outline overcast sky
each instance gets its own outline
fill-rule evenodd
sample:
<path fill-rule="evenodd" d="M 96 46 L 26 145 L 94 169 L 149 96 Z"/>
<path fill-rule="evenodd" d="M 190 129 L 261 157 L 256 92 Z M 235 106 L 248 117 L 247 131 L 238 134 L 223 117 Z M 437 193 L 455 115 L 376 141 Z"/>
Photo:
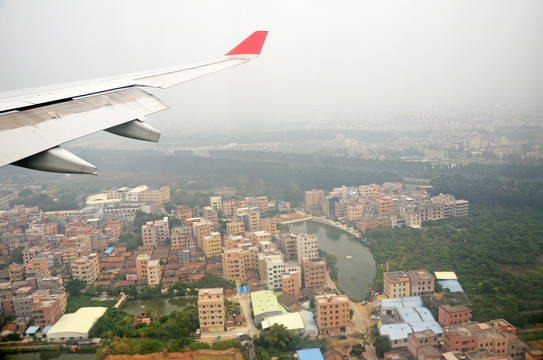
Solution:
<path fill-rule="evenodd" d="M 149 122 L 160 129 L 191 127 L 220 123 L 241 126 L 247 122 L 306 121 L 314 117 L 339 117 L 358 121 L 359 114 L 370 110 L 376 112 L 398 107 L 427 107 L 504 106 L 543 103 L 543 2 L 539 0 L 332 0 L 273 0 L 116 1 L 108 0 L 78 1 L 40 1 L 0 0 L 0 91 L 89 79 L 219 58 L 254 30 L 270 30 L 261 57 L 247 64 L 165 90 L 153 90 L 154 94 L 169 105 L 170 109 L 150 117 Z"/>

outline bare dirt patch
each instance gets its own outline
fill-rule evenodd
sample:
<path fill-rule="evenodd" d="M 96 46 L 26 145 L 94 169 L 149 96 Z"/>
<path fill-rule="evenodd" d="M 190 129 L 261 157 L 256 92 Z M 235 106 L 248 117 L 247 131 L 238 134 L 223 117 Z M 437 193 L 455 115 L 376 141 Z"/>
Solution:
<path fill-rule="evenodd" d="M 110 355 L 104 360 L 194 360 L 241 360 L 244 358 L 238 349 L 230 349 L 228 350 L 200 350 L 182 353 L 172 353 L 168 354 L 162 353 L 155 353 L 144 355 Z"/>

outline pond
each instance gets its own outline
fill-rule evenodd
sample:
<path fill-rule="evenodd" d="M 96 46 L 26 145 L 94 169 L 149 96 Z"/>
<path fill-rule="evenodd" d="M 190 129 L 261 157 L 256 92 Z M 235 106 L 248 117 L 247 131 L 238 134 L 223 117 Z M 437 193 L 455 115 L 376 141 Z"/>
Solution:
<path fill-rule="evenodd" d="M 180 311 L 190 304 L 196 304 L 197 300 L 196 298 L 177 297 L 160 298 L 127 300 L 121 307 L 121 309 L 130 314 L 137 315 L 149 308 L 158 310 L 160 314 L 165 315 L 169 314 L 175 311 Z"/>
<path fill-rule="evenodd" d="M 338 270 L 339 286 L 341 290 L 352 298 L 361 299 L 365 298 L 369 291 L 368 285 L 372 283 L 376 273 L 375 262 L 372 255 L 367 247 L 361 244 L 360 240 L 355 236 L 333 226 L 310 220 L 301 222 L 288 224 L 290 231 L 294 233 L 304 233 L 317 236 L 318 240 L 319 248 L 330 254 L 334 254 L 338 258 L 337 266 Z"/>

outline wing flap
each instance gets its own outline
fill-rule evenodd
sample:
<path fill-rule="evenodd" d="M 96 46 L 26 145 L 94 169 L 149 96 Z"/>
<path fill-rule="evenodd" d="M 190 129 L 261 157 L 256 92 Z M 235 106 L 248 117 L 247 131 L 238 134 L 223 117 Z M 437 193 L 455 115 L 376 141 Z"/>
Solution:
<path fill-rule="evenodd" d="M 0 167 L 64 143 L 99 131 L 137 119 L 142 119 L 148 115 L 167 108 L 165 104 L 153 96 L 140 89 L 130 88 L 113 92 L 80 98 L 60 103 L 22 111 L 10 113 L 0 116 L 0 142 L 3 150 L 0 154 Z"/>

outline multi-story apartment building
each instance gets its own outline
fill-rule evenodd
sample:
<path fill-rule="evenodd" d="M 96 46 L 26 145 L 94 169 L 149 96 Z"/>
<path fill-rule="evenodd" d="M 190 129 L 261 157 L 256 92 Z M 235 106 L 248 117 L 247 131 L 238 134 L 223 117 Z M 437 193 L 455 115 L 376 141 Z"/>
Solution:
<path fill-rule="evenodd" d="M 128 188 L 126 187 L 122 187 L 118 189 L 108 190 L 107 193 L 107 199 L 112 200 L 125 200 L 125 195 L 128 190 Z"/>
<path fill-rule="evenodd" d="M 296 299 L 300 298 L 301 288 L 301 276 L 300 271 L 294 271 L 290 272 L 287 272 L 281 275 L 282 281 L 282 289 L 283 293 L 290 295 Z"/>
<path fill-rule="evenodd" d="M 434 278 L 428 271 L 424 269 L 418 270 L 411 270 L 407 273 L 410 279 L 410 296 L 424 296 L 433 295 L 434 291 Z"/>
<path fill-rule="evenodd" d="M 477 350 L 486 349 L 495 355 L 499 356 L 508 355 L 508 337 L 499 330 L 492 328 L 489 323 L 466 323 L 459 325 L 455 325 L 444 329 L 443 336 L 443 347 L 445 351 L 460 351 L 465 352 Z"/>
<path fill-rule="evenodd" d="M 51 294 L 48 293 L 44 296 L 34 296 L 32 304 L 32 317 L 36 326 L 45 326 L 54 325 L 66 311 L 67 298 L 65 293 Z"/>
<path fill-rule="evenodd" d="M 240 235 L 244 234 L 245 230 L 244 224 L 243 222 L 235 221 L 231 221 L 226 224 L 226 234 L 229 235 Z"/>
<path fill-rule="evenodd" d="M 313 211 L 315 206 L 320 208 L 320 200 L 324 198 L 325 194 L 324 190 L 318 190 L 314 189 L 310 191 L 305 191 L 305 210 L 309 212 Z"/>
<path fill-rule="evenodd" d="M 271 290 L 281 289 L 282 285 L 282 278 L 281 276 L 284 272 L 284 259 L 282 254 L 278 253 L 276 254 L 272 254 L 264 255 L 265 269 L 265 276 L 267 287 L 270 291 Z"/>
<path fill-rule="evenodd" d="M 437 350 L 438 344 L 438 336 L 431 330 L 425 330 L 423 331 L 415 332 L 408 334 L 408 344 L 407 348 L 415 360 L 422 360 L 427 359 L 425 355 L 427 352 L 422 348 L 429 346 Z"/>
<path fill-rule="evenodd" d="M 222 205 L 223 209 L 222 210 L 224 215 L 227 216 L 234 216 L 235 213 L 237 208 L 237 201 L 234 199 L 230 199 L 232 200 L 223 200 Z"/>
<path fill-rule="evenodd" d="M 16 264 L 14 263 L 9 265 L 9 274 L 10 282 L 21 281 L 25 279 L 24 274 L 25 276 L 25 265 L 21 264 Z"/>
<path fill-rule="evenodd" d="M 219 225 L 218 220 L 218 215 L 217 210 L 216 210 L 209 206 L 203 208 L 203 218 L 212 225 L 211 231 L 218 230 Z"/>
<path fill-rule="evenodd" d="M 160 261 L 158 260 L 149 260 L 146 266 L 147 276 L 148 285 L 150 286 L 154 286 L 159 284 L 160 283 L 161 275 L 161 270 Z"/>
<path fill-rule="evenodd" d="M 8 209 L 9 207 L 10 202 L 11 202 L 17 198 L 17 193 L 13 192 L 1 192 L 0 195 L 0 210 L 4 209 Z"/>
<path fill-rule="evenodd" d="M 142 235 L 143 245 L 156 246 L 158 242 L 162 242 L 166 240 L 170 236 L 169 229 L 168 217 L 165 217 L 161 220 L 150 221 L 143 225 L 141 229 Z"/>
<path fill-rule="evenodd" d="M 97 253 L 92 253 L 87 256 L 85 256 L 76 260 L 71 263 L 72 275 L 73 279 L 79 279 L 83 281 L 88 284 L 92 284 L 98 277 L 100 273 L 99 266 L 99 259 Z"/>
<path fill-rule="evenodd" d="M 208 235 L 204 236 L 202 241 L 203 243 L 203 249 L 206 258 L 211 258 L 209 257 L 221 255 L 222 251 L 222 240 L 220 232 L 213 232 Z"/>
<path fill-rule="evenodd" d="M 211 226 L 210 223 L 203 221 L 199 221 L 201 222 L 196 222 L 192 224 L 193 228 L 193 232 L 196 239 L 197 247 L 201 249 L 203 249 L 203 237 L 210 234 L 211 230 Z"/>
<path fill-rule="evenodd" d="M 393 201 L 394 200 L 390 197 L 388 196 L 384 196 L 377 199 L 376 200 L 376 210 L 378 214 L 390 214 L 394 212 Z"/>
<path fill-rule="evenodd" d="M 198 309 L 200 329 L 204 332 L 220 332 L 224 331 L 225 319 L 224 293 L 223 288 L 203 288 L 199 290 L 198 297 Z"/>
<path fill-rule="evenodd" d="M 196 242 L 193 236 L 192 228 L 188 226 L 182 226 L 180 227 L 176 227 L 172 229 L 170 237 L 171 241 L 171 247 L 177 249 L 187 249 L 190 247 L 196 247 Z"/>
<path fill-rule="evenodd" d="M 267 196 L 257 196 L 256 199 L 257 205 L 261 212 L 264 213 L 268 211 L 269 206 L 269 202 Z"/>
<path fill-rule="evenodd" d="M 277 237 L 277 222 L 275 219 L 271 218 L 266 218 L 268 219 L 261 219 L 260 222 L 260 229 L 267 232 L 271 234 L 272 237 Z"/>
<path fill-rule="evenodd" d="M 362 204 L 354 204 L 346 207 L 346 219 L 349 221 L 356 221 L 362 218 L 362 217 L 364 213 L 364 205 Z"/>
<path fill-rule="evenodd" d="M 449 327 L 465 323 L 470 322 L 472 310 L 468 307 L 464 305 L 459 304 L 451 305 L 445 304 L 439 306 L 438 313 L 438 320 L 439 324 L 443 327 Z"/>
<path fill-rule="evenodd" d="M 151 259 L 151 256 L 148 254 L 139 254 L 136 259 L 136 268 L 137 278 L 140 279 L 147 279 L 148 275 L 147 266 Z"/>
<path fill-rule="evenodd" d="M 232 249 L 226 250 L 223 254 L 223 270 L 226 280 L 231 281 L 246 281 L 246 274 L 245 265 L 243 259 L 244 255 L 242 249 Z"/>
<path fill-rule="evenodd" d="M 238 247 L 238 245 L 244 244 L 248 242 L 243 236 L 235 235 L 230 235 L 225 238 L 225 248 L 228 249 L 234 249 Z"/>
<path fill-rule="evenodd" d="M 291 261 L 297 261 L 296 236 L 292 234 L 283 234 L 280 239 L 281 243 L 281 250 L 285 257 L 285 259 L 287 259 Z"/>
<path fill-rule="evenodd" d="M 296 237 L 296 247 L 297 259 L 300 264 L 301 262 L 301 258 L 304 257 L 310 259 L 315 259 L 319 257 L 318 252 L 318 240 L 316 236 L 312 235 L 302 234 L 298 234 Z"/>
<path fill-rule="evenodd" d="M 210 205 L 213 209 L 217 211 L 221 211 L 223 210 L 222 201 L 222 197 L 220 196 L 214 196 L 210 197 Z"/>
<path fill-rule="evenodd" d="M 246 235 L 247 239 L 252 241 L 253 243 L 258 244 L 262 242 L 271 242 L 271 234 L 265 231 L 255 231 L 253 232 L 246 232 Z"/>
<path fill-rule="evenodd" d="M 326 275 L 327 271 L 326 264 L 325 260 L 322 258 L 310 259 L 303 257 L 301 260 L 302 267 L 303 283 L 303 287 L 309 289 L 313 291 L 319 291 L 323 290 L 326 286 Z"/>
<path fill-rule="evenodd" d="M 257 207 L 253 207 L 248 209 L 248 230 L 251 231 L 259 231 L 260 229 L 260 209 Z"/>
<path fill-rule="evenodd" d="M 184 205 L 181 205 L 177 206 L 177 217 L 183 224 L 187 219 L 192 218 L 192 211 L 190 207 Z"/>
<path fill-rule="evenodd" d="M 406 297 L 410 296 L 410 280 L 409 275 L 400 270 L 395 272 L 385 272 L 383 275 L 383 289 L 388 298 L 393 298 Z"/>
<path fill-rule="evenodd" d="M 336 295 L 326 294 L 315 297 L 316 320 L 320 335 L 332 336 L 344 333 L 350 321 L 349 300 L 346 295 Z"/>

